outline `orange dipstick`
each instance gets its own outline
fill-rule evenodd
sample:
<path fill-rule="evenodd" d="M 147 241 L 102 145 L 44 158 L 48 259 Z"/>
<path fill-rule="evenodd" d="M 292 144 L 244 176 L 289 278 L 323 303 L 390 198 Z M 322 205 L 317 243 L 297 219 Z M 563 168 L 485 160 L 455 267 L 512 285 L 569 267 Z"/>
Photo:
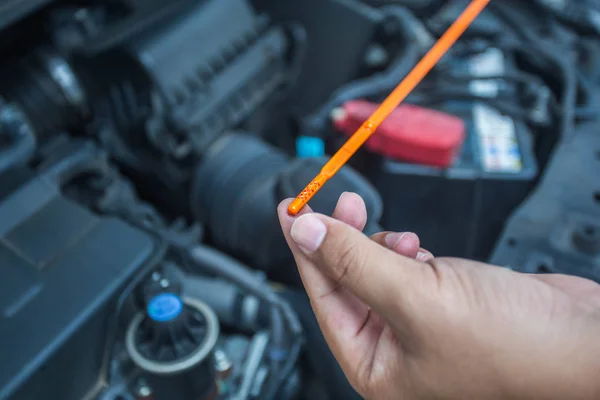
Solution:
<path fill-rule="evenodd" d="M 351 157 L 370 137 L 387 117 L 414 89 L 418 85 L 468 28 L 491 0 L 472 0 L 470 4 L 431 49 L 380 106 L 343 146 L 325 165 L 320 172 L 292 202 L 288 208 L 288 213 L 293 216 L 298 214 L 301 210 L 327 181 L 339 171 Z"/>

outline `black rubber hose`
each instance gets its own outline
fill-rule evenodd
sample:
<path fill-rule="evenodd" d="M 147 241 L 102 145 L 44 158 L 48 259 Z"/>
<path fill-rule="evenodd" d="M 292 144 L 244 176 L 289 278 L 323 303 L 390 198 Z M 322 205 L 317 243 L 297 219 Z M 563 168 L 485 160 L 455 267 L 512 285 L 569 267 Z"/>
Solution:
<path fill-rule="evenodd" d="M 281 372 L 276 377 L 273 381 L 273 384 L 264 391 L 262 398 L 266 400 L 274 400 L 278 397 L 276 397 L 284 384 L 290 377 L 294 371 L 296 363 L 300 356 L 303 345 L 303 341 L 296 341 L 290 350 L 289 355 L 285 362 L 281 368 Z"/>
<path fill-rule="evenodd" d="M 71 69 L 70 64 L 52 49 L 46 46 L 41 46 L 17 61 L 7 65 L 0 75 L 0 93 L 10 102 L 18 104 L 28 118 L 30 124 L 39 142 L 43 142 L 55 135 L 72 128 L 79 128 L 89 116 L 87 112 L 87 104 L 78 78 Z M 76 93 L 78 98 L 68 98 L 63 85 L 67 86 Z M 61 80 L 52 74 L 57 74 L 56 69 L 69 78 L 66 83 L 61 84 Z"/>
<path fill-rule="evenodd" d="M 557 52 L 543 43 L 541 38 L 532 30 L 526 20 L 523 19 L 520 14 L 513 9 L 502 2 L 492 2 L 490 6 L 504 22 L 516 32 L 526 43 L 523 44 L 524 53 L 530 56 L 540 55 L 558 67 L 562 76 L 564 91 L 561 104 L 562 114 L 560 129 L 562 139 L 574 133 L 575 109 L 577 98 L 577 73 L 575 67 L 565 60 L 564 55 Z"/>
<path fill-rule="evenodd" d="M 591 31 L 597 34 L 600 33 L 600 28 L 594 17 L 598 14 L 598 4 L 586 4 L 582 1 L 567 1 L 545 0 L 537 0 L 536 3 L 552 14 L 554 16 L 574 29 L 581 31 Z"/>
<path fill-rule="evenodd" d="M 197 298 L 201 298 L 207 305 L 211 307 L 221 322 L 235 327 L 242 330 L 250 329 L 256 325 L 256 320 L 251 325 L 244 317 L 242 309 L 244 300 L 249 297 L 254 299 L 254 296 L 247 296 L 239 291 L 238 287 L 231 282 L 220 279 L 210 279 L 190 274 L 186 274 L 182 273 L 180 280 L 184 283 L 184 293 Z M 269 316 L 263 320 L 269 321 Z"/>
<path fill-rule="evenodd" d="M 189 256 L 190 261 L 204 272 L 235 282 L 241 288 L 253 295 L 265 301 L 280 310 L 287 321 L 291 330 L 294 335 L 302 335 L 302 328 L 297 317 L 288 304 L 280 299 L 268 283 L 259 280 L 253 272 L 247 267 L 235 260 L 218 251 L 205 246 L 200 245 L 191 249 Z"/>
<path fill-rule="evenodd" d="M 270 351 L 270 365 L 272 377 L 266 386 L 263 397 L 267 400 L 275 399 L 287 377 L 283 378 L 281 375 L 288 359 L 293 356 L 288 348 L 288 341 L 286 331 L 280 310 L 273 306 L 271 313 L 271 337 L 272 345 Z M 297 355 L 294 360 L 294 366 L 297 359 Z"/>
<path fill-rule="evenodd" d="M 195 172 L 190 187 L 190 208 L 195 219 L 203 224 L 213 244 L 228 254 L 268 273 L 270 278 L 281 283 L 299 286 L 300 281 L 291 252 L 286 244 L 276 213 L 277 203 L 286 198 L 296 196 L 321 169 L 328 158 L 311 158 L 291 160 L 286 154 L 249 133 L 227 133 L 209 148 Z M 374 187 L 362 176 L 350 167 L 345 167 L 311 200 L 311 205 L 316 212 L 332 215 L 341 192 L 347 191 L 359 193 L 364 199 L 370 221 L 379 221 L 382 211 L 382 200 Z"/>
<path fill-rule="evenodd" d="M 415 40 L 413 32 L 410 28 L 414 22 L 409 11 L 401 7 L 390 6 L 381 10 L 385 15 L 393 18 L 399 22 L 403 42 L 408 44 L 407 50 L 399 54 L 387 70 L 369 77 L 351 82 L 335 92 L 327 103 L 314 113 L 305 118 L 302 122 L 302 134 L 308 136 L 320 136 L 326 129 L 329 123 L 330 114 L 332 110 L 350 100 L 375 96 L 381 93 L 393 90 L 398 83 L 416 64 L 419 60 L 420 54 L 419 48 L 413 44 Z"/>

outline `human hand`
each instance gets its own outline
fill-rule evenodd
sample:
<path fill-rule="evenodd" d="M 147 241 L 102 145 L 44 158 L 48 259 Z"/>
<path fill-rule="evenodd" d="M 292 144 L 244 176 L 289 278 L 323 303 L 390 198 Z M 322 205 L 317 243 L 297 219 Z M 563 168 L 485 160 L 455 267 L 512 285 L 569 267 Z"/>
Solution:
<path fill-rule="evenodd" d="M 286 214 L 289 200 L 282 203 L 278 210 L 283 231 L 294 256 L 320 326 L 331 349 L 353 387 L 366 399 L 600 399 L 600 286 L 588 280 L 560 275 L 526 275 L 468 260 L 435 258 L 420 247 L 415 234 L 383 233 L 369 238 L 360 232 L 366 221 L 366 210 L 362 199 L 354 194 L 343 194 L 332 218 L 315 214 L 307 207 L 295 218 Z"/>

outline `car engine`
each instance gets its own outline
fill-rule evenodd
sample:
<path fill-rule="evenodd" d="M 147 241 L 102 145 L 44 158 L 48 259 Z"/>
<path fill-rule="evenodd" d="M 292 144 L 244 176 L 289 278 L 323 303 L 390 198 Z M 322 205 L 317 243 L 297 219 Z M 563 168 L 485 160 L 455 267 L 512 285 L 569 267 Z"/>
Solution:
<path fill-rule="evenodd" d="M 402 79 L 467 5 L 469 0 L 91 0 L 0 0 L 0 338 L 1 343 L 0 399 L 125 400 L 359 399 L 344 377 L 319 330 L 275 213 L 278 202 L 298 194 L 328 159 Z M 600 281 L 600 184 L 594 171 L 600 171 L 600 3 L 592 0 L 572 2 L 506 0 L 493 2 L 450 52 L 348 164 L 310 202 L 315 211 L 331 215 L 342 192 L 357 192 L 365 201 L 369 217 L 365 234 L 386 230 L 415 232 L 434 255 L 470 258 L 528 273 L 565 273 Z"/>

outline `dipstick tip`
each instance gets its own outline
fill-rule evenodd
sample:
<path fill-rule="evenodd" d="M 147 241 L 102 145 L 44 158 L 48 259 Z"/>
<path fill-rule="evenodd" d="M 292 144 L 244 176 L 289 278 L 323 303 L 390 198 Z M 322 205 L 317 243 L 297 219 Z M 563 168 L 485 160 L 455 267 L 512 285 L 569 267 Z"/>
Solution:
<path fill-rule="evenodd" d="M 297 199 L 294 199 L 290 204 L 288 207 L 288 214 L 292 216 L 295 216 L 300 212 L 304 205 Z"/>

